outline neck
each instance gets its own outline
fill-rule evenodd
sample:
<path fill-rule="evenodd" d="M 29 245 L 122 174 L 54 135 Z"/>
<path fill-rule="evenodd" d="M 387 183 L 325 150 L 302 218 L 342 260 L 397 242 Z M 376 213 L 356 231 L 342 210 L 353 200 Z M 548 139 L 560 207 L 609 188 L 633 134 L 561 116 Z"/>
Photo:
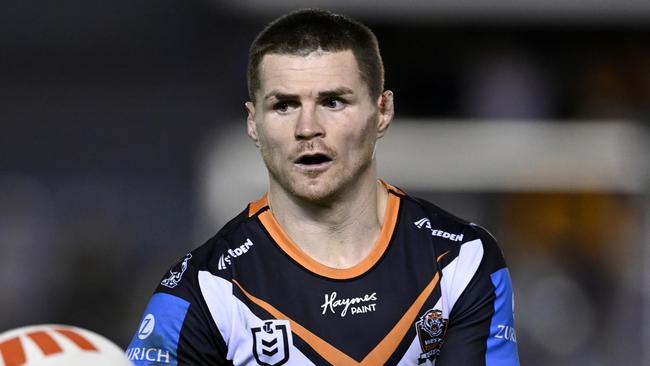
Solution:
<path fill-rule="evenodd" d="M 386 187 L 375 179 L 364 184 L 359 184 L 324 204 L 319 202 L 310 202 L 288 194 L 285 190 L 272 188 L 269 192 L 269 203 L 274 216 L 279 223 L 296 245 L 313 258 L 325 265 L 335 268 L 349 268 L 360 262 L 372 251 L 379 236 L 384 219 L 388 195 Z"/>

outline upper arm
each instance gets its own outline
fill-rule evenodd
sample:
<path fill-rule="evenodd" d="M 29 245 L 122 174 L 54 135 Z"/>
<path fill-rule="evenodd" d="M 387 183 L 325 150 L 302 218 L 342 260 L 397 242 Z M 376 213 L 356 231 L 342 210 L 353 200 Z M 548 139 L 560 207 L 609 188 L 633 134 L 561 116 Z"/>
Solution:
<path fill-rule="evenodd" d="M 465 365 L 510 366 L 519 365 L 514 324 L 513 293 L 510 275 L 500 250 L 491 236 L 485 232 L 481 237 L 481 257 L 474 269 L 469 261 L 459 263 L 454 272 L 449 274 L 457 292 L 459 281 L 464 285 L 461 294 L 456 298 L 450 313 L 446 338 L 436 365 L 440 366 L 453 365 Z M 453 292 L 442 296 L 453 296 Z M 463 284 L 463 276 L 468 278 Z"/>
<path fill-rule="evenodd" d="M 150 300 L 145 311 L 140 324 L 127 350 L 127 356 L 137 365 L 156 365 L 160 364 L 179 365 L 219 365 L 230 364 L 226 359 L 226 346 L 211 317 L 203 299 L 197 278 L 198 272 L 193 266 L 186 263 L 184 270 L 177 265 L 165 276 Z M 177 277 L 170 282 L 174 271 Z"/>

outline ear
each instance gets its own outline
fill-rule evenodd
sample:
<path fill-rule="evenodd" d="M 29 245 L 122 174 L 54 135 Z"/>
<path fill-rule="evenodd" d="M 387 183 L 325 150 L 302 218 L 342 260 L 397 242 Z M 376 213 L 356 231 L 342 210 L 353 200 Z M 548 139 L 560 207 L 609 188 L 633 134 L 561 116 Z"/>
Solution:
<path fill-rule="evenodd" d="M 387 90 L 382 93 L 378 99 L 377 103 L 379 112 L 379 118 L 377 128 L 377 138 L 383 137 L 388 129 L 394 117 L 393 91 Z"/>
<path fill-rule="evenodd" d="M 255 106 L 253 102 L 249 101 L 245 103 L 245 107 L 248 113 L 247 118 L 247 133 L 250 138 L 254 141 L 255 145 L 259 148 L 259 143 L 257 131 L 256 127 L 255 114 Z"/>

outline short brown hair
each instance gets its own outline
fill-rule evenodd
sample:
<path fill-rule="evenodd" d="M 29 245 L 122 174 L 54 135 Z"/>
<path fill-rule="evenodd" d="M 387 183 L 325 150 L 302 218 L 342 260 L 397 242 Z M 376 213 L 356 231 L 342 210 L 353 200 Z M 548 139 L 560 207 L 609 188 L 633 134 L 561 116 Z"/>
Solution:
<path fill-rule="evenodd" d="M 264 55 L 273 54 L 306 55 L 321 48 L 324 51 L 335 52 L 349 50 L 353 52 L 359 67 L 362 80 L 366 82 L 371 97 L 376 100 L 382 92 L 384 87 L 384 70 L 376 36 L 368 27 L 345 16 L 318 9 L 302 9 L 283 16 L 270 23 L 254 40 L 249 51 L 249 60 L 247 73 L 249 97 L 251 101 L 255 102 L 255 92 L 260 88 L 259 67 Z"/>

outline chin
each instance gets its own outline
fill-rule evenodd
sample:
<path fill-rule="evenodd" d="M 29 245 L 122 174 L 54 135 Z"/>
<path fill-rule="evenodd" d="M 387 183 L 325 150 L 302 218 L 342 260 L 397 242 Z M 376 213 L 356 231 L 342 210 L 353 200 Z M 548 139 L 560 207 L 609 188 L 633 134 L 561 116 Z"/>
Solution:
<path fill-rule="evenodd" d="M 315 182 L 311 181 L 304 181 L 300 182 L 294 182 L 288 189 L 291 193 L 297 197 L 306 201 L 317 203 L 326 203 L 336 196 L 338 189 L 338 185 L 334 182 L 329 182 L 321 181 Z"/>

